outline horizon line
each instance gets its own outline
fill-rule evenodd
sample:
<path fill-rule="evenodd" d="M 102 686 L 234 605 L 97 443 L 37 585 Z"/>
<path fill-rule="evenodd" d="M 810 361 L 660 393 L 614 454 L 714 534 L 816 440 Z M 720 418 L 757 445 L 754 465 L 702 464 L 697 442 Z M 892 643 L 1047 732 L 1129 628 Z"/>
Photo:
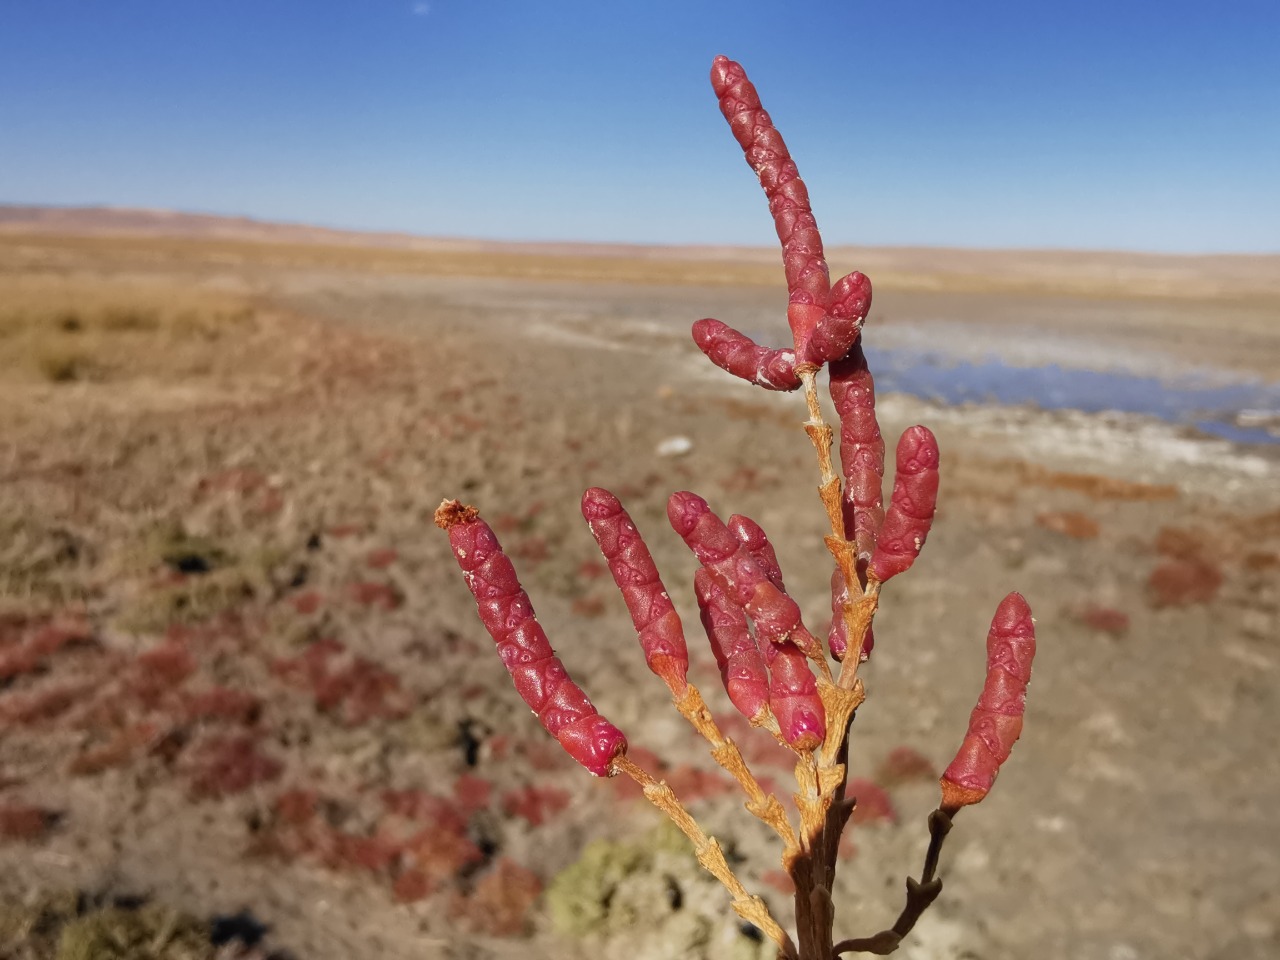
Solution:
<path fill-rule="evenodd" d="M 205 209 L 135 206 L 115 203 L 27 202 L 0 199 L 0 210 L 17 210 L 75 212 L 102 212 L 157 217 L 189 217 L 233 223 L 240 222 L 259 227 L 322 231 L 345 236 L 465 244 L 504 244 L 526 246 L 561 246 L 637 248 L 656 250 L 724 250 L 750 252 L 777 250 L 777 246 L 708 241 L 645 241 L 542 237 L 536 238 L 422 233 L 401 229 L 342 226 L 307 220 L 271 219 L 249 213 L 230 213 Z M 1127 256 L 1192 259 L 1217 258 L 1280 257 L 1280 250 L 1166 251 L 1132 247 L 1048 246 L 1035 245 L 1015 246 L 958 245 L 926 242 L 908 243 L 835 243 L 824 243 L 826 249 L 965 251 L 974 253 L 1065 254 L 1119 254 Z M 22 222 L 0 218 L 0 232 L 14 232 L 13 227 Z M 36 226 L 29 221 L 21 225 Z"/>

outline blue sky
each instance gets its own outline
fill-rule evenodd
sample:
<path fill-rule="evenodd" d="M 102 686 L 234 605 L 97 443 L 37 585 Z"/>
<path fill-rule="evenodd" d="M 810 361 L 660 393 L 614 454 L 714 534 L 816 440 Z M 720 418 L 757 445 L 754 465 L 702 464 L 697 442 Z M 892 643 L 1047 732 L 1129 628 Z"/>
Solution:
<path fill-rule="evenodd" d="M 706 76 L 712 56 L 723 52 L 744 63 L 797 159 L 828 243 L 1139 249 L 1187 252 L 1280 251 L 1280 2 L 953 2 L 711 2 L 648 0 L 0 0 L 0 202 L 164 207 L 347 227 L 488 238 L 773 243 L 762 196 L 716 108 Z"/>

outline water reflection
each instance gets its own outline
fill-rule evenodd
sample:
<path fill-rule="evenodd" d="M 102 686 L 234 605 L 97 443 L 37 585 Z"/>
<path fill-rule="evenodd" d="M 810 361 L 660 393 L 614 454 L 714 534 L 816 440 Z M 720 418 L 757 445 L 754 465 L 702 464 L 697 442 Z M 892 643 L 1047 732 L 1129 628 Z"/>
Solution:
<path fill-rule="evenodd" d="M 1091 413 L 1113 411 L 1153 416 L 1168 422 L 1192 426 L 1208 434 L 1241 443 L 1280 444 L 1280 385 L 1191 374 L 1174 380 L 1124 373 L 1065 368 L 1054 363 L 1035 367 L 1014 367 L 995 359 L 969 363 L 935 352 L 897 349 L 878 349 L 867 345 L 866 352 L 879 391 L 899 391 L 944 404 L 981 403 L 1012 405 L 1033 404 L 1045 409 L 1073 409 Z"/>

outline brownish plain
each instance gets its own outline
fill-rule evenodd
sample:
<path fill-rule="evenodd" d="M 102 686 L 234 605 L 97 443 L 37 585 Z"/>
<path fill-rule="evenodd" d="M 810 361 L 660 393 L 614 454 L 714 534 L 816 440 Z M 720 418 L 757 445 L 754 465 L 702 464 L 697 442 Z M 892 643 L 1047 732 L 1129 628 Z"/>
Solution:
<path fill-rule="evenodd" d="M 445 496 L 481 506 L 513 556 L 554 645 L 601 710 L 628 734 L 634 757 L 672 784 L 778 916 L 790 915 L 776 848 L 647 672 L 624 608 L 577 510 L 586 486 L 612 488 L 642 528 L 687 625 L 695 679 L 760 776 L 786 793 L 789 755 L 731 714 L 692 603 L 693 560 L 664 520 L 667 495 L 688 488 L 765 526 L 812 630 L 826 630 L 829 568 L 802 399 L 758 391 L 715 370 L 689 341 L 688 324 L 708 315 L 781 341 L 785 295 L 771 250 L 516 245 L 359 235 L 165 214 L 0 210 L 0 958 L 84 958 L 758 958 L 771 952 L 728 911 L 726 895 L 627 782 L 590 779 L 551 742 L 517 699 L 431 515 Z M 850 760 L 860 799 L 835 890 L 838 936 L 864 935 L 890 923 L 927 842 L 924 822 L 981 684 L 987 623 L 1000 597 L 1017 588 L 1036 611 L 1039 646 L 1024 734 L 989 800 L 960 816 L 943 858 L 944 893 L 900 953 L 916 960 L 1259 960 L 1280 955 L 1280 849 L 1274 841 L 1280 711 L 1280 446 L 1234 444 L 1145 417 L 972 403 L 953 407 L 890 391 L 879 398 L 886 438 L 919 421 L 937 432 L 944 454 L 938 520 L 914 569 L 886 586 Z M 832 272 L 862 268 L 877 285 L 867 344 L 919 342 L 1089 370 L 1128 366 L 1175 380 L 1203 369 L 1280 382 L 1280 258 L 835 248 Z"/>

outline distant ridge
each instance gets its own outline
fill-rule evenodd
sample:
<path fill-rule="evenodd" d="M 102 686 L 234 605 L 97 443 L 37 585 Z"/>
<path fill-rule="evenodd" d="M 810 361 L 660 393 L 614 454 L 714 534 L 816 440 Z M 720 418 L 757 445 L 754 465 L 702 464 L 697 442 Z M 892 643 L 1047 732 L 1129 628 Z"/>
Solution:
<path fill-rule="evenodd" d="M 1177 255 L 1105 251 L 836 246 L 826 248 L 833 272 L 857 268 L 871 275 L 881 289 L 1022 291 L 1073 295 L 1192 299 L 1280 299 L 1280 254 Z M 117 237 L 241 242 L 407 252 L 425 255 L 501 256 L 555 258 L 594 258 L 691 264 L 775 265 L 779 262 L 778 248 L 719 245 L 674 245 L 567 242 L 519 242 L 434 237 L 392 232 L 369 232 L 263 221 L 247 217 L 103 206 L 0 205 L 0 238 L 26 236 Z"/>
<path fill-rule="evenodd" d="M 243 216 L 225 216 L 154 209 L 105 206 L 59 206 L 0 204 L 0 233 L 38 233 L 62 235 L 160 237 L 313 244 L 437 252 L 491 252 L 573 256 L 604 256 L 669 259 L 674 253 L 705 259 L 762 259 L 775 255 L 771 249 L 722 246 L 670 245 L 570 242 L 515 242 L 426 236 L 407 233 L 347 230 L 300 224 L 270 222 Z"/>

